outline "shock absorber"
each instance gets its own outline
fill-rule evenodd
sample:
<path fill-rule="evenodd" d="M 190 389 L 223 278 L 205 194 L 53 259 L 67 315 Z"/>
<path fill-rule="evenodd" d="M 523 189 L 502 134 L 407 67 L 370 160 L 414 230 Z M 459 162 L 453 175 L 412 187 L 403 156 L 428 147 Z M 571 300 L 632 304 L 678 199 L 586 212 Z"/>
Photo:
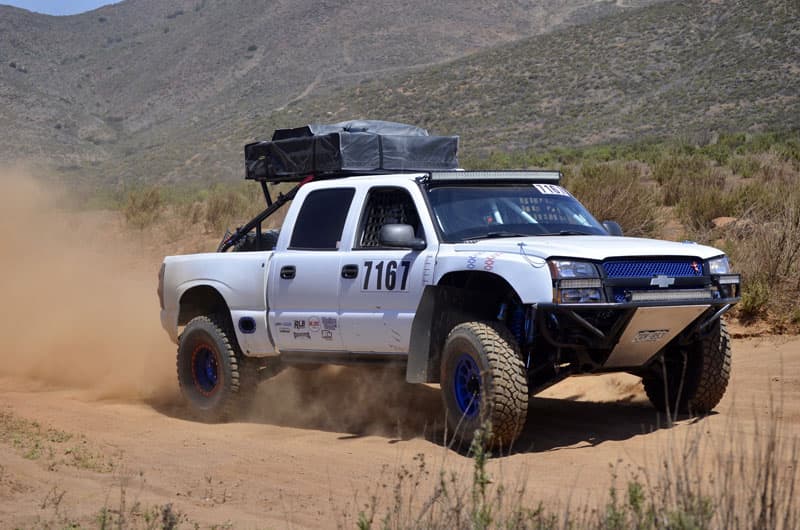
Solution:
<path fill-rule="evenodd" d="M 525 310 L 523 306 L 515 303 L 510 312 L 509 319 L 509 329 L 515 337 L 520 347 L 524 346 L 526 342 L 525 323 Z"/>

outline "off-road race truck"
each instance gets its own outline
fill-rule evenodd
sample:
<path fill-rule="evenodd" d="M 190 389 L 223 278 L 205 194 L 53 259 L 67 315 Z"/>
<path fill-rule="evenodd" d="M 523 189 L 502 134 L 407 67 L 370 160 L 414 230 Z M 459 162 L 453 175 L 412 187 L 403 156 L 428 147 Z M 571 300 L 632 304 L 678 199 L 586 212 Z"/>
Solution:
<path fill-rule="evenodd" d="M 393 364 L 404 368 L 408 383 L 439 383 L 450 433 L 468 442 L 477 428 L 489 424 L 495 445 L 508 446 L 518 437 L 526 420 L 529 397 L 571 375 L 626 372 L 640 376 L 651 403 L 661 411 L 704 413 L 717 405 L 728 385 L 731 352 L 723 316 L 740 298 L 740 279 L 720 250 L 696 244 L 623 237 L 618 224 L 598 221 L 561 185 L 558 171 L 462 171 L 456 160 L 458 138 L 429 136 L 425 130 L 394 123 L 369 121 L 275 131 L 274 139 L 245 146 L 246 177 L 261 183 L 268 207 L 251 221 L 223 239 L 217 252 L 167 257 L 161 267 L 158 290 L 163 327 L 178 346 L 177 367 L 180 390 L 190 406 L 203 420 L 218 421 L 232 417 L 253 395 L 256 384 L 287 366 L 331 364 Z M 262 229 L 263 221 L 291 200 L 280 231 Z M 268 186 L 288 182 L 296 186 L 273 200 Z"/>

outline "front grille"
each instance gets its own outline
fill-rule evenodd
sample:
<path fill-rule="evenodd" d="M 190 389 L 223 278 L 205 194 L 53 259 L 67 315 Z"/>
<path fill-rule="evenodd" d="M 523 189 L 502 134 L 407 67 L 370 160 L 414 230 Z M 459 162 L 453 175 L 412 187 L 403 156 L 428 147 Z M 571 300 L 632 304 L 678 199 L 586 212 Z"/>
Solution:
<path fill-rule="evenodd" d="M 602 264 L 604 270 L 607 278 L 653 278 L 651 277 L 662 275 L 674 278 L 683 277 L 698 277 L 703 275 L 703 262 L 696 260 L 686 260 L 682 261 L 609 261 Z"/>

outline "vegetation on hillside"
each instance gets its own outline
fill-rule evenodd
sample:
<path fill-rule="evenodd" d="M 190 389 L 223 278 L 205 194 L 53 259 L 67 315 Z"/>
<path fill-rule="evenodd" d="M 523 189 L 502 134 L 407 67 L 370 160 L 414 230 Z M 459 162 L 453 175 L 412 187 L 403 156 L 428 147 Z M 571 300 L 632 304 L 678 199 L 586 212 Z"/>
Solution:
<path fill-rule="evenodd" d="M 497 47 L 450 63 L 365 84 L 327 96 L 303 100 L 270 118 L 281 125 L 367 116 L 389 118 L 423 125 L 440 133 L 461 135 L 465 151 L 516 150 L 529 147 L 550 148 L 636 140 L 645 137 L 669 137 L 679 134 L 708 135 L 710 131 L 766 131 L 800 126 L 800 95 L 795 88 L 800 80 L 800 29 L 796 23 L 800 10 L 795 0 L 725 1 L 670 1 L 583 25 Z M 263 133 L 257 127 L 249 129 L 250 134 Z"/>
<path fill-rule="evenodd" d="M 476 0 L 462 0 L 455 10 L 453 4 L 420 0 L 362 0 L 326 3 L 323 9 L 314 0 L 300 0 L 274 5 L 242 0 L 213 1 L 203 0 L 128 0 L 78 15 L 53 18 L 0 4 L 0 124 L 0 162 L 28 157 L 55 165 L 71 178 L 90 171 L 103 184 L 116 181 L 146 181 L 234 175 L 236 164 L 214 165 L 208 151 L 233 157 L 240 149 L 242 137 L 235 137 L 235 151 L 216 143 L 236 130 L 240 120 L 256 120 L 308 92 L 325 92 L 333 85 L 354 86 L 360 81 L 458 58 L 480 49 L 629 10 L 609 1 L 579 0 L 543 0 L 535 3 L 495 5 Z M 664 0 L 626 0 L 628 7 Z"/>

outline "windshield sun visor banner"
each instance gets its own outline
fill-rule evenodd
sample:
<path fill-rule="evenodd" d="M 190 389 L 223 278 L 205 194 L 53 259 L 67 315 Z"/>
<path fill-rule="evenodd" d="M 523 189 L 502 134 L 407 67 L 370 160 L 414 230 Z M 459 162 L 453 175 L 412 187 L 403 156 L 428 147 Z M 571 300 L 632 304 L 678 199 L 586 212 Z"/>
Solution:
<path fill-rule="evenodd" d="M 277 130 L 272 141 L 255 142 L 245 146 L 246 179 L 271 182 L 298 181 L 311 174 L 320 176 L 334 174 L 381 173 L 393 171 L 421 171 L 454 169 L 458 167 L 457 154 L 458 136 L 429 136 L 425 130 L 408 125 L 388 122 L 361 121 L 330 125 L 310 125 L 302 128 Z"/>

